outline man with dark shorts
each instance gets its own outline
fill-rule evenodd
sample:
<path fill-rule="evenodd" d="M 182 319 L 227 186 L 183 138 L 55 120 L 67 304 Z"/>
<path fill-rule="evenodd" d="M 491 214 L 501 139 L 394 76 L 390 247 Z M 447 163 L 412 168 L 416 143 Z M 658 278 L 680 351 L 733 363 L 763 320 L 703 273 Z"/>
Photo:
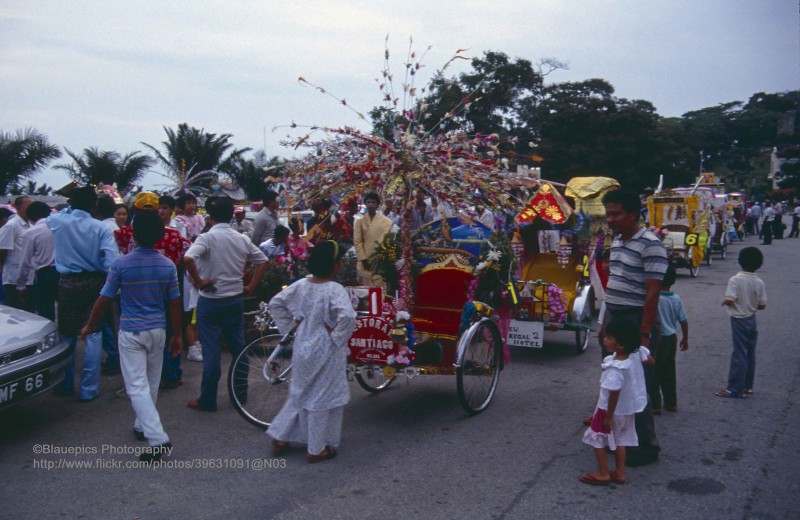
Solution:
<path fill-rule="evenodd" d="M 109 266 L 120 255 L 112 233 L 106 224 L 92 217 L 97 195 L 92 187 L 76 188 L 71 194 L 70 207 L 48 217 L 47 224 L 53 235 L 56 269 L 59 274 L 58 303 L 58 318 L 59 330 L 74 353 L 81 328 L 87 321 L 92 307 L 104 284 Z M 99 397 L 100 362 L 102 347 L 102 332 L 95 332 L 86 337 L 79 392 L 79 399 L 83 402 L 91 401 Z M 70 396 L 74 391 L 74 356 L 68 367 L 64 381 L 55 392 Z"/>
<path fill-rule="evenodd" d="M 661 329 L 658 323 L 658 302 L 664 275 L 669 264 L 666 251 L 658 237 L 639 224 L 641 202 L 637 194 L 626 190 L 616 190 L 607 193 L 603 198 L 608 226 L 614 235 L 610 255 L 610 274 L 606 292 L 604 321 L 598 335 L 601 345 L 604 337 L 605 325 L 613 321 L 623 320 L 640 329 L 640 345 L 650 348 L 654 357 Z M 652 412 L 649 403 L 642 412 L 635 414 L 636 433 L 639 439 L 639 447 L 628 449 L 626 465 L 636 466 L 657 462 L 660 449 L 656 435 Z M 648 385 L 652 377 L 652 368 L 644 371 Z"/>

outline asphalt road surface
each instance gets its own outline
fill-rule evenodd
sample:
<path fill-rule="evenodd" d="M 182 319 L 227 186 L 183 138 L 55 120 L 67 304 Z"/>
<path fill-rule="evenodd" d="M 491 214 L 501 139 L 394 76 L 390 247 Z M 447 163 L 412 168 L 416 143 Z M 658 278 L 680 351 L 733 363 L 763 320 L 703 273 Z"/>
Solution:
<path fill-rule="evenodd" d="M 202 365 L 187 361 L 184 387 L 161 393 L 158 404 L 165 427 L 175 445 L 169 467 L 142 469 L 121 467 L 137 458 L 130 452 L 143 446 L 130 436 L 133 414 L 129 402 L 114 393 L 124 386 L 120 376 L 103 376 L 101 398 L 88 404 L 47 394 L 0 415 L 0 518 L 100 518 L 104 519 L 241 518 L 323 519 L 342 518 L 521 518 L 786 519 L 800 516 L 800 410 L 794 390 L 800 387 L 799 239 L 783 239 L 762 247 L 767 261 L 759 273 L 766 283 L 770 303 L 758 318 L 760 332 L 755 394 L 746 400 L 720 399 L 713 394 L 725 385 L 731 347 L 729 321 L 720 304 L 727 279 L 737 271 L 738 242 L 729 249 L 727 260 L 717 258 L 694 279 L 681 270 L 675 289 L 684 299 L 690 319 L 690 350 L 678 355 L 679 412 L 655 417 L 663 454 L 657 464 L 627 470 L 628 484 L 594 488 L 578 482 L 578 475 L 596 468 L 592 450 L 581 442 L 583 417 L 591 413 L 597 399 L 600 357 L 595 339 L 584 356 L 573 355 L 573 334 L 552 332 L 543 351 L 513 349 L 511 365 L 503 371 L 495 399 L 485 413 L 467 418 L 458 404 L 454 376 L 426 376 L 398 381 L 382 394 L 371 396 L 352 383 L 352 401 L 346 409 L 340 457 L 314 466 L 307 464 L 302 450 L 278 459 L 271 457 L 267 437 L 238 416 L 221 390 L 218 413 L 202 413 L 185 408 L 186 400 L 196 397 Z M 759 245 L 757 238 L 748 238 L 743 245 Z M 67 467 L 78 462 L 90 467 Z"/>

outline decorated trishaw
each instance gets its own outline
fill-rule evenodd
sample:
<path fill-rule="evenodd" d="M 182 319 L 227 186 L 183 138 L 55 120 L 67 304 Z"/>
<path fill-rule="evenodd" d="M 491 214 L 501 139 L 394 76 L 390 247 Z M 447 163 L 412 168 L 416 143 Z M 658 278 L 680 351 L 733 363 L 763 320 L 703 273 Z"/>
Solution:
<path fill-rule="evenodd" d="M 508 160 L 502 157 L 504 144 L 498 135 L 467 135 L 455 130 L 439 131 L 443 120 L 428 122 L 427 105 L 414 98 L 413 73 L 403 86 L 411 105 L 400 110 L 391 94 L 391 75 L 384 74 L 385 84 L 380 85 L 386 104 L 380 132 L 366 133 L 353 128 L 308 127 L 308 133 L 288 143 L 296 149 L 309 149 L 307 156 L 287 163 L 283 180 L 292 202 L 313 208 L 315 201 L 331 201 L 340 208 L 357 207 L 358 198 L 367 190 L 377 191 L 383 199 L 392 199 L 400 221 L 395 232 L 386 234 L 368 263 L 374 275 L 380 275 L 381 283 L 347 287 L 358 315 L 357 326 L 349 341 L 348 376 L 369 392 L 378 393 L 388 388 L 396 379 L 432 375 L 454 375 L 459 402 L 470 415 L 484 411 L 493 399 L 504 363 L 505 332 L 517 293 L 511 281 L 515 263 L 509 240 L 478 223 L 478 204 L 499 218 L 512 213 L 523 204 L 513 198 L 507 176 Z M 231 365 L 229 375 L 229 394 L 234 405 L 243 417 L 259 427 L 266 427 L 285 401 L 291 378 L 292 335 L 273 335 L 267 304 L 263 304 L 256 322 L 264 334 L 251 342 Z M 454 216 L 414 228 L 413 208 L 432 198 L 448 206 Z M 449 121 L 468 103 L 464 101 L 444 118 Z M 300 84 L 310 85 L 326 95 L 332 94 L 300 77 Z M 326 134 L 324 139 L 312 140 L 316 131 Z M 336 101 L 349 108 L 343 98 Z"/>
<path fill-rule="evenodd" d="M 540 348 L 544 347 L 545 331 L 569 331 L 575 334 L 575 352 L 580 355 L 587 349 L 591 333 L 595 294 L 589 273 L 596 273 L 597 246 L 601 248 L 605 234 L 600 232 L 598 237 L 593 233 L 591 216 L 585 211 L 575 212 L 556 189 L 553 183 L 542 182 L 516 220 L 520 228 L 518 243 L 522 246 L 519 255 L 519 267 L 516 285 L 519 293 L 519 301 L 509 326 L 508 345 L 527 348 Z M 600 182 L 594 186 L 604 185 L 610 187 L 606 182 Z"/>
<path fill-rule="evenodd" d="M 705 256 L 709 233 L 710 205 L 703 200 L 700 195 L 688 194 L 679 189 L 672 191 L 668 190 L 647 198 L 647 202 L 651 228 L 661 239 L 667 251 L 669 260 L 675 268 L 688 268 L 691 277 L 696 277 Z"/>

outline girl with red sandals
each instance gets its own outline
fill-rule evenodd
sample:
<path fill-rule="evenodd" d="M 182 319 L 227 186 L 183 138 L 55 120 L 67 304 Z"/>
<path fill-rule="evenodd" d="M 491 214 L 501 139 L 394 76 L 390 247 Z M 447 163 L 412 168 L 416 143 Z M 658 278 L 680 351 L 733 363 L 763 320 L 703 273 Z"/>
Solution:
<path fill-rule="evenodd" d="M 583 442 L 593 447 L 598 465 L 598 471 L 582 474 L 579 481 L 591 485 L 607 485 L 612 482 L 623 485 L 626 481 L 625 472 L 626 446 L 639 446 L 633 418 L 636 412 L 637 393 L 644 394 L 644 389 L 636 389 L 637 382 L 633 369 L 633 363 L 639 363 L 638 355 L 639 341 L 638 328 L 622 320 L 610 322 L 606 327 L 606 334 L 603 340 L 603 347 L 613 354 L 603 359 L 600 393 L 596 410 L 589 427 L 584 434 Z M 606 449 L 614 450 L 616 470 L 610 471 Z"/>

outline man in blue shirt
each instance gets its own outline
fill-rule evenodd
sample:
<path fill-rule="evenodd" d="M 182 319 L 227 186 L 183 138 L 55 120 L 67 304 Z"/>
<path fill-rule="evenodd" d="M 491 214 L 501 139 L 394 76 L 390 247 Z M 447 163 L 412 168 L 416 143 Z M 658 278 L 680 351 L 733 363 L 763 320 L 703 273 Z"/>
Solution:
<path fill-rule="evenodd" d="M 90 310 L 102 287 L 110 265 L 120 254 L 110 228 L 105 224 L 93 218 L 92 214 L 97 196 L 92 186 L 73 190 L 70 201 L 70 207 L 47 218 L 47 225 L 52 232 L 55 252 L 55 267 L 59 274 L 58 304 L 58 317 L 59 331 L 69 344 L 74 354 L 78 334 L 89 315 Z M 79 399 L 83 402 L 91 401 L 99 396 L 100 361 L 102 345 L 102 333 L 89 334 L 86 341 L 80 380 Z M 74 391 L 74 355 L 62 384 L 55 392 L 70 396 Z"/>
<path fill-rule="evenodd" d="M 132 252 L 115 260 L 111 266 L 104 286 L 93 308 L 88 322 L 81 332 L 81 337 L 85 337 L 98 328 L 100 321 L 119 290 L 121 309 L 119 340 L 120 363 L 127 393 L 135 412 L 134 433 L 137 439 L 148 439 L 151 448 L 140 456 L 140 461 L 151 462 L 159 460 L 163 454 L 171 452 L 172 446 L 160 420 L 156 405 L 163 360 L 163 348 L 166 337 L 166 308 L 168 302 L 172 333 L 169 344 L 170 353 L 174 356 L 179 355 L 182 349 L 180 321 L 182 309 L 175 265 L 152 246 L 164 235 L 164 226 L 157 214 L 150 212 L 139 212 L 133 223 L 133 236 L 139 246 Z"/>

